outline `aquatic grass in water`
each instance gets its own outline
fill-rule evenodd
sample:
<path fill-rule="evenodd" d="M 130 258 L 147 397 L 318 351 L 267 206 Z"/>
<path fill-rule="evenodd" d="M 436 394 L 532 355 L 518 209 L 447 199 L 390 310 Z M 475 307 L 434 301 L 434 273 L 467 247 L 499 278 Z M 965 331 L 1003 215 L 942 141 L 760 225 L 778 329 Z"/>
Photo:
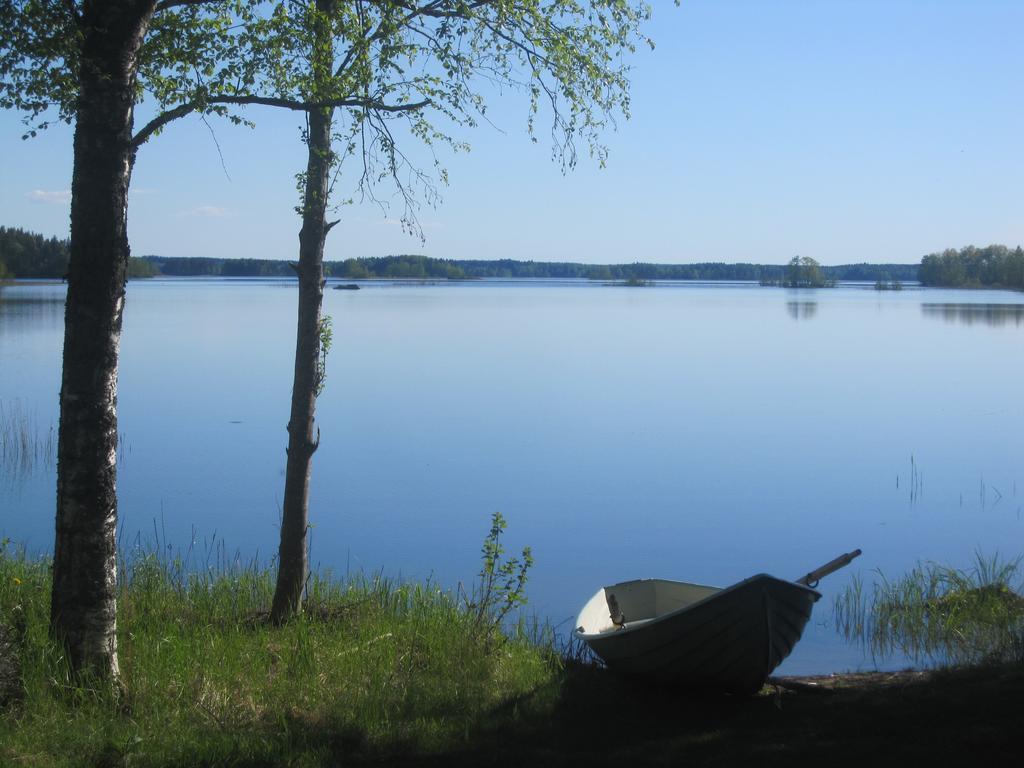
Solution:
<path fill-rule="evenodd" d="M 43 428 L 34 413 L 29 412 L 20 400 L 0 401 L 0 477 L 9 481 L 23 480 L 38 471 L 51 471 L 55 468 L 58 437 L 58 429 L 52 424 Z M 118 435 L 118 464 L 123 465 L 126 457 L 131 451 L 131 446 L 122 432 Z"/>
<path fill-rule="evenodd" d="M 51 426 L 46 430 L 40 429 L 34 415 L 29 413 L 18 400 L 5 402 L 0 401 L 0 466 L 4 475 L 21 476 L 31 474 L 37 467 L 52 468 L 54 461 L 57 435 L 55 429 Z"/>
<path fill-rule="evenodd" d="M 900 653 L 917 663 L 958 664 L 1024 660 L 1024 598 L 1021 593 L 1020 557 L 1006 563 L 997 555 L 987 558 L 978 553 L 974 568 L 962 570 L 930 562 L 918 565 L 902 578 L 890 582 L 881 572 L 868 595 L 859 576 L 835 600 L 834 611 L 837 627 L 846 639 L 860 642 L 877 658 Z"/>

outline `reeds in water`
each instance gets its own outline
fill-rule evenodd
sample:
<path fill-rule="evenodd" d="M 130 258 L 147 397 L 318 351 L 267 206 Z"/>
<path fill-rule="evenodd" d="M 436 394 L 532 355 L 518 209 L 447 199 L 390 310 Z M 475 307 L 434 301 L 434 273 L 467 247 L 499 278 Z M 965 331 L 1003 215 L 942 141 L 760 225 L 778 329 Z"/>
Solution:
<path fill-rule="evenodd" d="M 0 401 L 0 478 L 8 480 L 21 480 L 39 471 L 52 471 L 56 465 L 58 430 L 54 424 L 42 426 L 34 413 L 29 411 L 20 400 Z M 118 464 L 122 466 L 133 448 L 123 433 L 119 433 L 117 451 Z"/>
<path fill-rule="evenodd" d="M 963 570 L 935 563 L 919 563 L 906 575 L 891 582 L 880 572 L 869 596 L 859 576 L 835 599 L 834 612 L 838 629 L 847 639 L 860 642 L 877 658 L 902 654 L 916 663 L 947 664 L 975 664 L 989 662 L 1024 660 L 1024 597 L 1021 593 L 1021 558 L 1003 562 L 998 555 L 987 558 L 979 553 L 973 568 Z"/>
<path fill-rule="evenodd" d="M 29 412 L 18 400 L 5 402 L 0 399 L 0 467 L 5 475 L 25 476 L 40 468 L 49 469 L 53 467 L 55 458 L 57 437 L 55 428 L 51 425 L 44 429 L 40 427 L 34 414 Z"/>

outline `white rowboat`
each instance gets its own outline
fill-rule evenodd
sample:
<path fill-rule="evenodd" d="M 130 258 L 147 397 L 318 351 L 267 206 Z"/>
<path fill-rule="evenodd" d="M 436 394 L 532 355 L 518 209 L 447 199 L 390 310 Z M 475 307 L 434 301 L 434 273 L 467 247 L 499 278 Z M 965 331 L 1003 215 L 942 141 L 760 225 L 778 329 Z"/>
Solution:
<path fill-rule="evenodd" d="M 601 589 L 586 603 L 577 619 L 575 632 L 611 669 L 672 685 L 750 695 L 760 689 L 773 670 L 786 658 L 799 640 L 820 593 L 812 588 L 821 577 L 849 563 L 861 550 L 837 558 L 798 581 L 788 581 L 765 574 L 756 575 L 727 588 L 656 579 L 627 581 Z"/>

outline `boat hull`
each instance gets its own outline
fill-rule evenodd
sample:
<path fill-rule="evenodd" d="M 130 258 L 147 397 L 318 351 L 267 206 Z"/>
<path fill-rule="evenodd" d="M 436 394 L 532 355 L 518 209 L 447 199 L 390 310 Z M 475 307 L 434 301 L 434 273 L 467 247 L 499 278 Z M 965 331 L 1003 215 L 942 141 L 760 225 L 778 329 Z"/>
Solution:
<path fill-rule="evenodd" d="M 743 694 L 755 693 L 798 642 L 820 593 L 800 584 L 761 574 L 724 589 L 658 580 L 626 582 L 598 591 L 580 614 L 576 634 L 612 669 L 673 685 Z M 608 594 L 613 596 L 626 620 L 622 628 L 611 627 L 609 619 L 598 620 L 602 610 L 607 617 Z"/>

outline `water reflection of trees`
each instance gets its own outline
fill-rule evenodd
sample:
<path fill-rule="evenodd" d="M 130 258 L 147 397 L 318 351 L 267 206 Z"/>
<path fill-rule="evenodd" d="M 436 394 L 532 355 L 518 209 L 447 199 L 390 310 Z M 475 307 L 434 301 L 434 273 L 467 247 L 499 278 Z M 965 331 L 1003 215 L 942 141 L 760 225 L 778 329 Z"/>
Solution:
<path fill-rule="evenodd" d="M 1003 326 L 1008 325 L 1019 326 L 1024 325 L 1024 304 L 992 304 L 970 303 L 923 303 L 921 306 L 924 316 L 941 319 L 949 323 L 957 322 L 967 325 L 982 324 L 992 326 Z"/>
<path fill-rule="evenodd" d="M 27 327 L 51 327 L 63 324 L 65 298 L 63 294 L 23 291 L 20 287 L 13 289 L 0 287 L 0 332 L 16 332 Z"/>
<path fill-rule="evenodd" d="M 788 314 L 794 319 L 799 320 L 811 319 L 816 315 L 818 307 L 818 302 L 814 301 L 788 301 L 786 305 Z"/>

